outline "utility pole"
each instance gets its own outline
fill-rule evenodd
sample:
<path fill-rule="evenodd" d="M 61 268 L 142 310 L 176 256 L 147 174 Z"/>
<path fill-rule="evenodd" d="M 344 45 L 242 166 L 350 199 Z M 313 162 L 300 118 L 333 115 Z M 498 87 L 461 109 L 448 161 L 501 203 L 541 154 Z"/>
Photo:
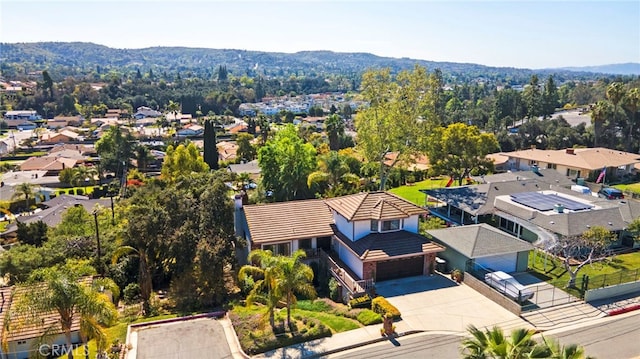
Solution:
<path fill-rule="evenodd" d="M 93 214 L 94 218 L 96 235 L 97 247 L 97 260 L 98 272 L 103 278 L 104 276 L 104 272 L 101 259 L 101 247 L 99 234 L 98 219 L 98 211 L 94 210 L 92 214 Z"/>

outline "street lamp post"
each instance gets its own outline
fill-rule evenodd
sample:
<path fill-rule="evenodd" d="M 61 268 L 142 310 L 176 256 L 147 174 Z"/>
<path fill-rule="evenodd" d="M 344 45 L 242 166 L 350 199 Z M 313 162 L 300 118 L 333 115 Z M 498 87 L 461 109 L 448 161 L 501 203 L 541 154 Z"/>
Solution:
<path fill-rule="evenodd" d="M 97 249 L 97 261 L 98 271 L 101 276 L 104 276 L 104 273 L 101 261 L 101 246 L 99 234 L 98 219 L 98 211 L 94 210 L 92 213 L 94 217 L 95 229 L 96 233 Z"/>

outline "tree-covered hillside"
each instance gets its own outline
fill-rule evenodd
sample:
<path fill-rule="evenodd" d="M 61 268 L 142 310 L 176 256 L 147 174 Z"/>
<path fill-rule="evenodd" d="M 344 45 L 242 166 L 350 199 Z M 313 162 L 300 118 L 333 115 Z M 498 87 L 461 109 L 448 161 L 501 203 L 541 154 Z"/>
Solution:
<path fill-rule="evenodd" d="M 367 69 L 389 67 L 394 73 L 406 69 L 410 69 L 417 64 L 430 69 L 440 69 L 447 80 L 451 82 L 461 83 L 476 80 L 492 81 L 503 84 L 525 84 L 534 72 L 540 75 L 553 74 L 557 81 L 595 79 L 596 74 L 563 70 L 536 70 L 488 67 L 483 65 L 383 57 L 367 53 L 337 53 L 329 51 L 305 51 L 292 54 L 229 49 L 216 49 L 173 47 L 155 47 L 140 49 L 116 49 L 91 43 L 71 42 L 43 42 L 39 43 L 0 43 L 0 60 L 2 73 L 6 77 L 14 77 L 48 69 L 60 79 L 69 76 L 85 76 L 94 73 L 103 74 L 113 70 L 120 72 L 128 70 L 152 71 L 156 73 L 181 73 L 207 79 L 215 76 L 218 66 L 226 66 L 230 72 L 236 76 L 246 75 L 250 77 L 260 76 L 271 77 L 337 75 L 358 75 Z"/>

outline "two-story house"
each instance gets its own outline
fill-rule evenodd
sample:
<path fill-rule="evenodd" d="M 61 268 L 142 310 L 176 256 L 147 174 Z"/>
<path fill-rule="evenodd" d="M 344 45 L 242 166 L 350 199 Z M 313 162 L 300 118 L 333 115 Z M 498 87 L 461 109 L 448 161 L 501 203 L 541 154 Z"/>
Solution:
<path fill-rule="evenodd" d="M 237 226 L 238 234 L 246 239 L 249 248 L 270 250 L 276 254 L 288 255 L 299 248 L 315 254 L 319 249 L 328 254 L 325 258 L 333 275 L 355 292 L 360 291 L 361 284 L 403 277 L 432 274 L 434 270 L 436 254 L 445 248 L 418 234 L 419 216 L 428 213 L 424 209 L 390 193 L 382 192 L 368 192 L 328 199 L 309 200 L 246 206 L 238 211 L 241 224 Z"/>

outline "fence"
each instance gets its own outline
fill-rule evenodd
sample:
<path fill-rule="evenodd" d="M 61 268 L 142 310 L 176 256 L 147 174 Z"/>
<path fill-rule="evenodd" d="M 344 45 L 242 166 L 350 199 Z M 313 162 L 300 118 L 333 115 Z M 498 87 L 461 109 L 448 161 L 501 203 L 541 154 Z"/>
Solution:
<path fill-rule="evenodd" d="M 621 270 L 617 272 L 613 273 L 597 275 L 587 276 L 583 279 L 588 282 L 584 286 L 585 289 L 593 289 L 619 285 L 624 283 L 635 282 L 640 280 L 640 268 L 635 269 L 627 270 Z"/>

